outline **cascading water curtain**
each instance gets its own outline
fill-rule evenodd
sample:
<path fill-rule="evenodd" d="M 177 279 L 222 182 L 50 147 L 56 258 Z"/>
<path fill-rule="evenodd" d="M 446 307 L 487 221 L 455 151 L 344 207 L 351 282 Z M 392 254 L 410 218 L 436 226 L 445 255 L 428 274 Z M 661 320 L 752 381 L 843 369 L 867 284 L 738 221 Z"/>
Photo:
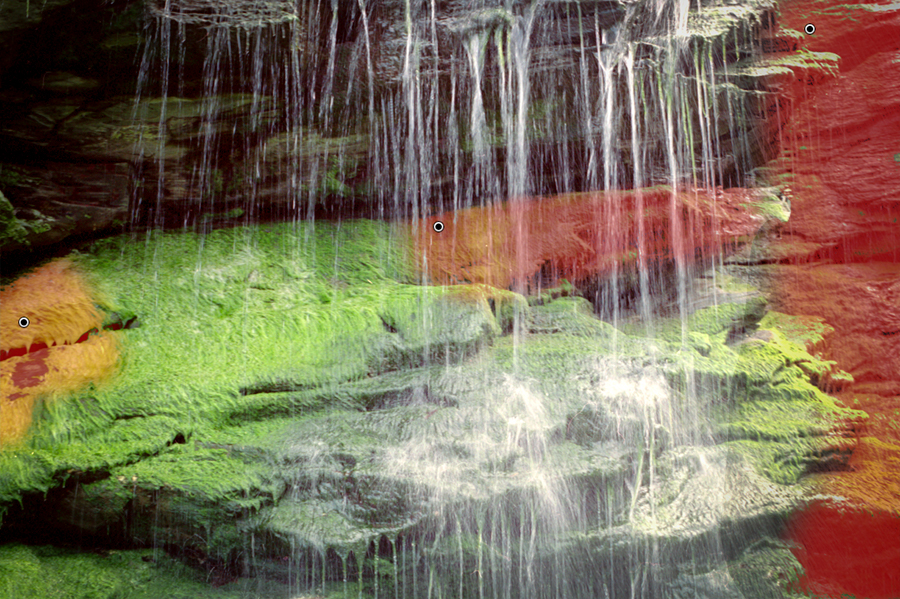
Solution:
<path fill-rule="evenodd" d="M 681 318 L 681 343 L 687 344 L 691 276 L 713 265 L 717 241 L 695 238 L 704 228 L 687 218 L 686 201 L 715 203 L 719 188 L 741 184 L 753 165 L 753 153 L 739 132 L 747 126 L 746 93 L 726 78 L 727 64 L 746 42 L 727 31 L 712 37 L 692 33 L 686 0 L 636 2 L 622 6 L 575 2 L 472 2 L 463 14 L 436 0 L 277 0 L 157 0 L 149 5 L 134 122 L 139 134 L 136 150 L 141 171 L 133 202 L 133 225 L 207 231 L 221 222 L 298 221 L 355 216 L 394 218 L 422 228 L 428 215 L 511 203 L 515 257 L 523 261 L 531 243 L 524 203 L 534 197 L 596 191 L 603 196 L 589 223 L 597 256 L 614 256 L 609 275 L 592 283 L 595 313 L 613 325 L 636 313 L 650 337 L 656 310 Z M 432 432 L 413 439 L 391 474 L 401 481 L 414 455 L 441 491 L 423 500 L 421 488 L 410 482 L 396 500 L 428 507 L 427 517 L 400 532 L 373 521 L 371 537 L 294 544 L 290 559 L 298 587 L 321 589 L 338 581 L 345 596 L 514 598 L 658 597 L 660 572 L 675 561 L 651 534 L 627 544 L 613 533 L 630 524 L 645 478 L 651 497 L 656 491 L 657 430 L 664 425 L 694 444 L 706 441 L 705 415 L 693 411 L 696 384 L 687 368 L 682 377 L 683 414 L 676 416 L 665 384 L 649 375 L 633 376 L 607 365 L 585 388 L 613 401 L 621 395 L 609 381 L 640 389 L 649 397 L 629 419 L 630 433 L 620 435 L 639 450 L 633 469 L 617 478 L 567 476 L 549 455 L 550 432 L 533 425 L 554 408 L 534 384 L 500 382 L 496 405 L 459 424 L 474 431 L 469 446 L 439 447 Z M 476 477 L 444 467 L 437 457 L 462 452 L 502 468 L 498 456 L 513 446 L 525 454 L 528 483 L 496 491 L 509 481 Z M 666 185 L 665 228 L 652 230 L 644 213 L 657 209 L 658 185 Z M 636 280 L 621 266 L 628 251 L 636 255 Z M 528 292 L 528 281 L 514 280 L 513 291 Z M 507 443 L 490 444 L 488 433 L 505 436 Z M 709 555 L 720 553 L 713 538 Z M 634 247 L 620 247 L 628 236 Z"/>

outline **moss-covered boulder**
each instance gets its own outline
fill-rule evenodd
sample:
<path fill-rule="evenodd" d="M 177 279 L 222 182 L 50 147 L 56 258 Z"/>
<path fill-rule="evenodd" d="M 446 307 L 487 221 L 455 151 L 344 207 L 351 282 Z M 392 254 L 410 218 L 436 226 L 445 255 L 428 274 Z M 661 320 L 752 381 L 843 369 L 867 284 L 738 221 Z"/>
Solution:
<path fill-rule="evenodd" d="M 279 225 L 215 231 L 207 235 L 156 233 L 144 239 L 112 238 L 69 258 L 91 287 L 99 327 L 89 339 L 112 338 L 121 356 L 114 377 L 68 394 L 41 397 L 26 437 L 0 450 L 0 489 L 5 529 L 10 536 L 69 535 L 103 545 L 161 548 L 227 582 L 241 577 L 324 590 L 346 583 L 365 595 L 389 588 L 424 593 L 423 581 L 472 594 L 504 590 L 539 597 L 549 589 L 588 584 L 628 594 L 638 582 L 621 574 L 650 559 L 660 566 L 653 580 L 678 585 L 686 558 L 697 568 L 694 585 L 720 583 L 728 560 L 739 560 L 750 543 L 777 537 L 785 515 L 809 493 L 805 473 L 838 466 L 851 447 L 834 442 L 833 423 L 858 416 L 837 406 L 819 387 L 840 380 L 841 373 L 808 352 L 823 326 L 769 312 L 756 296 L 697 310 L 686 319 L 616 328 L 597 319 L 587 301 L 571 294 L 534 301 L 486 286 L 431 287 L 416 284 L 407 235 L 386 224 L 352 220 L 341 224 Z M 4 547 L 39 570 L 53 567 L 38 548 Z M 9 354 L 4 370 L 35 356 Z M 41 350 L 79 352 L 80 343 Z"/>

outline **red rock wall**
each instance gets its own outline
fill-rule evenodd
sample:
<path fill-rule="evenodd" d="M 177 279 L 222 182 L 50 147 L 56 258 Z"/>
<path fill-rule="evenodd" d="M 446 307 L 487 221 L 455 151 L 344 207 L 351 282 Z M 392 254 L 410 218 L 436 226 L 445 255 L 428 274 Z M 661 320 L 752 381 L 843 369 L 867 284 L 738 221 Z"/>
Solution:
<path fill-rule="evenodd" d="M 780 130 L 783 154 L 775 170 L 792 187 L 792 214 L 778 243 L 786 263 L 779 268 L 778 308 L 788 313 L 821 316 L 836 330 L 821 350 L 856 380 L 838 395 L 844 402 L 870 414 L 846 471 L 823 476 L 821 494 L 843 497 L 843 501 L 821 501 L 795 516 L 789 534 L 797 544 L 796 555 L 807 571 L 801 585 L 804 590 L 824 596 L 884 599 L 900 597 L 900 223 L 900 6 L 874 3 L 852 6 L 833 1 L 795 0 L 781 5 L 779 22 L 784 27 L 800 31 L 810 22 L 816 30 L 801 41 L 801 50 L 837 53 L 841 58 L 838 75 L 786 89 L 788 111 Z"/>
<path fill-rule="evenodd" d="M 419 263 L 430 280 L 438 284 L 481 283 L 503 288 L 523 289 L 540 273 L 554 284 L 560 280 L 579 281 L 595 275 L 611 273 L 615 266 L 635 269 L 639 259 L 638 248 L 643 244 L 645 259 L 648 264 L 678 257 L 687 260 L 722 249 L 726 245 L 755 234 L 765 221 L 755 208 L 759 198 L 755 191 L 743 189 L 685 191 L 674 194 L 666 186 L 638 190 L 574 194 L 550 198 L 514 200 L 490 207 L 469 209 L 433 216 L 415 228 Z M 444 224 L 443 232 L 435 232 L 433 226 L 438 220 Z M 643 213 L 643 234 L 635 214 Z M 677 214 L 676 227 L 672 227 L 672 213 Z"/>

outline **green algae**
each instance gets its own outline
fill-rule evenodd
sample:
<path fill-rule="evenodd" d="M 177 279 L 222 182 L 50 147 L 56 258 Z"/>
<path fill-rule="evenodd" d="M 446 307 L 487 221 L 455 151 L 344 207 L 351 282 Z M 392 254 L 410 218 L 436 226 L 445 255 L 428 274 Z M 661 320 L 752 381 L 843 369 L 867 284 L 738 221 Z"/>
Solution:
<path fill-rule="evenodd" d="M 794 589 L 805 571 L 791 550 L 791 546 L 784 541 L 765 539 L 749 547 L 736 559 L 729 562 L 728 570 L 738 589 L 744 596 L 762 599 L 783 599 L 802 596 Z"/>
<path fill-rule="evenodd" d="M 745 476 L 754 489 L 769 480 L 778 488 L 795 485 L 828 447 L 822 437 L 834 420 L 851 416 L 812 383 L 833 365 L 806 352 L 829 331 L 823 323 L 765 312 L 765 302 L 757 297 L 698 310 L 688 318 L 686 335 L 679 319 L 660 319 L 651 338 L 636 324 L 617 329 L 597 319 L 584 298 L 551 295 L 532 306 L 515 293 L 478 286 L 416 287 L 405 238 L 387 225 L 351 223 L 217 232 L 208 236 L 155 234 L 144 244 L 113 239 L 77 258 L 100 290 L 103 310 L 142 322 L 139 328 L 122 331 L 122 370 L 113 384 L 39 407 L 32 436 L 23 447 L 0 453 L 0 498 L 5 506 L 28 493 L 43 493 L 74 478 L 81 497 L 78 518 L 96 528 L 122 529 L 127 505 L 132 539 L 163 544 L 225 564 L 253 563 L 248 571 L 261 572 L 295 549 L 365 553 L 383 534 L 428 529 L 428 497 L 462 509 L 539 492 L 527 476 L 528 448 L 553 463 L 559 484 L 632 488 L 617 501 L 616 523 L 647 523 L 646 510 L 679 510 L 682 483 L 661 489 L 652 508 L 640 490 L 667 471 L 697 474 L 679 463 L 704 457 L 667 457 L 691 413 L 710 421 L 706 433 L 721 446 L 716 460 L 756 468 L 756 478 Z M 518 443 L 486 457 L 470 441 L 476 432 L 494 440 L 507 438 L 518 409 L 539 410 Z M 665 422 L 649 419 L 636 399 L 602 386 L 609 380 L 663 395 L 653 400 L 675 417 Z M 678 538 L 709 523 L 689 520 L 643 531 Z M 408 463 L 402 452 L 428 438 L 427 453 Z M 373 559 L 366 558 L 365 584 L 374 584 Z M 430 459 L 442 464 L 441 477 L 422 467 Z"/>
<path fill-rule="evenodd" d="M 826 336 L 835 330 L 820 317 L 788 315 L 774 311 L 768 311 L 759 324 L 760 328 L 777 331 L 788 340 L 805 348 L 810 348 L 822 342 Z"/>
<path fill-rule="evenodd" d="M 20 545 L 5 545 L 0 548 L 0 585 L 4 597 L 65 597 L 91 599 L 111 599 L 123 596 L 129 584 L 122 572 L 115 565 L 111 568 L 99 557 L 89 554 L 66 553 L 54 550 L 46 551 L 36 550 Z"/>
<path fill-rule="evenodd" d="M 377 540 L 384 534 L 394 537 L 405 528 L 402 524 L 398 526 L 381 526 L 375 525 L 367 527 L 351 520 L 335 509 L 332 501 L 312 500 L 301 501 L 287 500 L 282 502 L 275 508 L 263 511 L 260 516 L 268 532 L 281 539 L 286 548 L 299 543 L 321 552 L 327 549 L 337 548 L 345 555 L 350 551 L 364 554 L 370 543 Z"/>
<path fill-rule="evenodd" d="M 0 190 L 0 246 L 10 243 L 25 243 L 28 232 L 22 222 L 16 218 L 14 208 Z"/>
<path fill-rule="evenodd" d="M 777 187 L 759 189 L 760 198 L 755 207 L 757 214 L 764 217 L 776 226 L 781 223 L 785 223 L 789 221 L 790 215 L 790 202 L 783 199 L 781 190 Z M 765 228 L 767 229 L 771 228 L 772 224 Z"/>
<path fill-rule="evenodd" d="M 586 299 L 578 297 L 562 297 L 547 304 L 531 307 L 530 312 L 529 332 L 542 334 L 561 333 L 572 335 L 588 337 L 600 337 L 611 336 L 615 329 L 610 325 L 597 319 L 593 314 L 593 307 Z"/>
<path fill-rule="evenodd" d="M 210 585 L 207 576 L 175 560 L 158 550 L 115 550 L 93 553 L 64 548 L 7 544 L 0 547 L 0 596 L 12 598 L 52 597 L 56 599 L 207 599 L 247 599 L 263 597 L 274 599 L 289 599 L 297 595 L 289 585 L 273 581 L 235 579 L 216 587 Z"/>
<path fill-rule="evenodd" d="M 748 459 L 764 477 L 779 484 L 795 485 L 822 456 L 835 450 L 827 439 L 829 431 L 839 422 L 865 419 L 865 413 L 845 408 L 820 389 L 820 385 L 835 386 L 853 378 L 837 369 L 834 362 L 816 357 L 807 351 L 820 342 L 832 329 L 820 319 L 767 312 L 764 298 L 753 297 L 745 302 L 732 302 L 699 310 L 688 317 L 686 338 L 683 344 L 681 323 L 674 319 L 655 322 L 658 339 L 645 345 L 649 349 L 655 347 L 657 364 L 666 373 L 672 387 L 683 394 L 693 387 L 710 402 L 707 412 L 713 424 L 712 431 L 724 444 Z M 640 328 L 630 325 L 623 330 L 636 333 Z"/>
<path fill-rule="evenodd" d="M 27 220 L 17 217 L 15 208 L 4 195 L 0 190 L 0 247 L 7 246 L 30 246 L 29 236 L 46 232 L 52 230 L 53 220 L 34 209 L 29 209 L 32 218 Z M 16 171 L 8 171 L 14 174 Z"/>
<path fill-rule="evenodd" d="M 175 439 L 203 438 L 234 421 L 330 409 L 364 409 L 370 399 L 349 400 L 347 388 L 332 396 L 336 385 L 364 380 L 375 374 L 436 362 L 457 361 L 483 346 L 501 331 L 486 300 L 468 301 L 445 289 L 409 285 L 414 278 L 408 237 L 390 225 L 362 221 L 294 227 L 283 225 L 212 232 L 207 235 L 156 233 L 140 244 L 123 237 L 103 241 L 75 259 L 98 290 L 104 311 L 138 317 L 141 327 L 115 333 L 122 339 L 120 370 L 114 382 L 102 389 L 88 389 L 67 400 L 39 403 L 29 441 L 18 450 L 0 452 L 0 462 L 7 466 L 0 478 L 0 499 L 5 506 L 25 492 L 43 492 L 58 484 L 57 473 L 100 474 L 167 452 L 179 452 Z M 148 479 L 156 486 L 186 484 L 177 467 L 160 465 Z M 219 474 L 207 475 L 209 497 L 218 497 L 227 489 L 212 485 Z"/>
<path fill-rule="evenodd" d="M 754 328 L 765 313 L 767 301 L 759 296 L 752 296 L 743 301 L 724 302 L 713 306 L 697 310 L 688 315 L 685 328 L 688 333 L 698 333 L 711 337 L 716 337 L 728 332 L 741 331 Z M 682 339 L 682 324 L 679 319 L 667 318 L 654 322 L 654 335 L 665 342 L 680 343 Z M 640 323 L 626 323 L 619 328 L 627 334 L 637 336 L 642 334 L 644 325 Z"/>
<path fill-rule="evenodd" d="M 819 72 L 835 77 L 839 71 L 840 56 L 834 53 L 826 52 L 813 52 L 802 48 L 796 51 L 786 55 L 738 63 L 729 69 L 729 75 L 750 77 L 754 78 L 784 75 L 805 74 L 811 72 Z"/>
<path fill-rule="evenodd" d="M 739 346 L 740 364 L 748 382 L 755 383 L 745 387 L 745 393 L 735 396 L 736 403 L 715 407 L 712 412 L 719 434 L 729 441 L 727 445 L 735 447 L 754 462 L 759 470 L 771 480 L 783 484 L 795 484 L 822 453 L 833 450 L 826 436 L 837 422 L 864 419 L 865 413 L 845 408 L 815 385 L 820 374 L 832 370 L 833 363 L 819 360 L 776 330 L 764 329 L 769 340 L 752 339 Z M 767 326 L 778 318 L 774 317 L 767 321 Z"/>
<path fill-rule="evenodd" d="M 726 270 L 721 270 L 715 273 L 716 277 L 716 283 L 718 287 L 727 293 L 758 293 L 757 288 L 749 284 L 738 277 L 730 274 Z"/>

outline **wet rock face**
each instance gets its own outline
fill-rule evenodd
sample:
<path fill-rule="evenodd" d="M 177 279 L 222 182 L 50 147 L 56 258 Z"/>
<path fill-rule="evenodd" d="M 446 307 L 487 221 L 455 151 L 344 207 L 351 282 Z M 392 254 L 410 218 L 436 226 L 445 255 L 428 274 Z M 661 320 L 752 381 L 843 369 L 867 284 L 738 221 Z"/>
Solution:
<path fill-rule="evenodd" d="M 131 142 L 127 153 L 95 151 L 100 138 L 104 146 L 115 145 L 116 131 L 128 124 L 118 114 L 93 127 L 84 125 L 115 103 L 108 100 L 119 94 L 133 94 L 136 75 L 134 60 L 139 41 L 141 9 L 139 3 L 46 2 L 38 4 L 14 1 L 4 3 L 0 10 L 1 46 L 0 75 L 0 190 L 13 205 L 12 221 L 21 234 L 0 239 L 0 247 L 14 263 L 27 258 L 27 249 L 56 245 L 66 240 L 88 237 L 119 230 L 129 220 L 128 209 L 132 177 Z"/>
<path fill-rule="evenodd" d="M 4 75 L 0 104 L 4 116 L 0 134 L 0 186 L 27 235 L 2 247 L 13 252 L 116 231 L 125 225 L 202 229 L 239 223 L 341 215 L 410 216 L 505 199 L 510 193 L 556 193 L 603 186 L 600 115 L 586 119 L 602 101 L 600 64 L 642 36 L 655 38 L 665 34 L 668 12 L 646 4 L 545 2 L 538 5 L 490 3 L 475 8 L 464 2 L 411 3 L 408 20 L 405 2 L 375 2 L 363 12 L 357 3 L 306 2 L 281 6 L 291 19 L 270 15 L 247 21 L 258 3 L 224 3 L 217 13 L 202 2 L 160 3 L 93 4 L 86 1 L 40 13 Z M 728 107 L 746 102 L 739 87 L 715 86 L 707 102 L 716 106 L 718 119 L 694 110 L 678 119 L 693 126 L 694 154 L 700 157 L 700 128 L 719 141 L 718 156 L 707 158 L 725 182 L 739 186 L 763 149 L 734 143 Z M 751 3 L 729 12 L 715 7 L 686 23 L 689 46 L 728 62 L 753 52 L 748 21 L 765 7 Z M 615 100 L 613 155 L 615 187 L 628 187 L 633 176 L 624 66 L 607 67 Z M 669 62 L 690 77 L 697 66 L 653 43 L 635 45 L 635 59 L 643 92 L 653 97 L 669 84 L 652 79 Z M 655 166 L 644 171 L 642 184 L 667 180 L 665 135 L 655 114 L 642 119 L 643 156 Z M 696 167 L 684 167 L 677 177 L 692 180 Z M 696 86 L 684 84 L 685 99 Z"/>
<path fill-rule="evenodd" d="M 374 585 L 418 595 L 424 582 L 473 593 L 549 596 L 562 587 L 573 596 L 593 596 L 604 585 L 619 595 L 644 590 L 652 596 L 671 596 L 677 589 L 728 587 L 753 597 L 756 584 L 727 563 L 761 560 L 770 550 L 752 543 L 777 535 L 783 518 L 802 498 L 806 473 L 825 470 L 853 449 L 852 440 L 829 435 L 834 419 L 855 419 L 812 384 L 832 367 L 806 352 L 803 321 L 784 327 L 758 296 L 698 310 L 690 317 L 688 345 L 683 344 L 680 321 L 659 320 L 653 339 L 637 326 L 618 330 L 598 320 L 584 298 L 558 297 L 530 307 L 522 296 L 485 285 L 415 287 L 406 229 L 361 220 L 336 225 L 251 227 L 198 234 L 159 234 L 151 240 L 108 239 L 73 260 L 95 286 L 87 290 L 93 320 L 140 318 L 140 327 L 103 331 L 125 357 L 107 384 L 83 385 L 43 405 L 25 437 L 0 449 L 0 506 L 6 535 L 28 537 L 64 533 L 102 544 L 161 547 L 220 581 L 246 576 L 315 588 L 352 582 L 372 594 Z M 45 340 L 56 334 L 47 316 L 66 306 L 33 304 Z M 32 353 L 7 357 L 2 368 L 15 370 L 37 358 Z M 647 583 L 621 574 L 640 570 L 651 559 L 655 567 Z M 781 557 L 765 576 L 790 572 L 791 563 Z M 482 576 L 459 569 L 481 560 Z M 734 330 L 760 329 L 738 341 Z M 686 558 L 695 577 L 684 577 Z"/>
<path fill-rule="evenodd" d="M 499 206 L 462 210 L 431 217 L 415 229 L 417 247 L 431 281 L 444 284 L 484 283 L 499 287 L 535 292 L 540 288 L 554 287 L 564 279 L 584 290 L 615 275 L 636 279 L 639 267 L 662 270 L 667 263 L 700 261 L 753 238 L 758 233 L 780 224 L 789 217 L 785 204 L 774 189 L 731 189 L 674 191 L 668 187 L 660 187 L 614 192 L 583 193 L 536 199 L 517 199 Z M 622 292 L 636 292 L 623 284 Z M 440 233 L 434 226 L 440 222 Z"/>
<path fill-rule="evenodd" d="M 0 33 L 2 33 L 2 41 L 0 47 L 3 57 L 0 61 L 0 74 L 5 74 L 15 62 L 29 34 L 40 24 L 42 20 L 61 8 L 72 4 L 72 0 L 57 0 L 33 6 L 26 0 L 5 2 L 0 10 Z"/>
<path fill-rule="evenodd" d="M 886 598 L 899 595 L 896 525 L 900 511 L 896 417 L 900 389 L 897 339 L 900 241 L 898 189 L 900 185 L 900 159 L 895 144 L 900 135 L 900 93 L 897 58 L 900 47 L 900 13 L 891 5 L 827 6 L 800 1 L 783 5 L 780 17 L 781 26 L 800 32 L 808 24 L 814 24 L 815 34 L 798 36 L 799 52 L 812 59 L 817 52 L 833 55 L 832 67 L 797 70 L 784 87 L 787 112 L 781 112 L 782 156 L 770 166 L 791 197 L 791 217 L 770 246 L 773 258 L 787 263 L 776 269 L 775 299 L 780 311 L 823 318 L 835 331 L 819 343 L 820 352 L 852 376 L 837 396 L 842 402 L 868 413 L 865 425 L 857 430 L 858 442 L 844 469 L 822 478 L 819 489 L 824 499 L 795 514 L 790 528 L 796 557 L 807 570 L 800 587 L 809 592 Z"/>
<path fill-rule="evenodd" d="M 893 77 L 884 78 L 884 74 L 896 70 L 896 44 L 886 39 L 879 45 L 876 36 L 872 54 L 863 59 L 849 55 L 846 66 L 842 57 L 840 77 L 798 94 L 791 123 L 783 129 L 784 138 L 791 141 L 793 180 L 796 210 L 792 223 L 792 237 L 817 244 L 816 257 L 836 262 L 895 261 L 899 250 L 896 190 L 900 184 L 900 166 L 893 143 L 900 133 L 900 86 Z M 881 28 L 890 28 L 888 23 L 873 25 L 873 36 L 883 35 Z M 830 46 L 837 52 L 841 47 L 836 39 Z M 840 120 L 823 118 L 823 114 L 840 116 Z"/>

